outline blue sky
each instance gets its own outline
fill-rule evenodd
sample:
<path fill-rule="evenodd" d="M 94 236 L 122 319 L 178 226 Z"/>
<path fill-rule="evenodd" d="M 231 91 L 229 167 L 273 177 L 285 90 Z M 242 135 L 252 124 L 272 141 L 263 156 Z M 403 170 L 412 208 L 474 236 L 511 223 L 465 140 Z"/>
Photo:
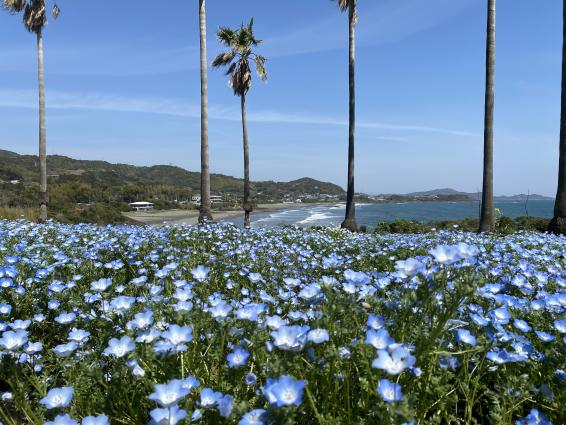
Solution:
<path fill-rule="evenodd" d="M 60 0 L 62 15 L 47 27 L 44 34 L 48 114 L 48 152 L 84 159 L 97 159 L 141 165 L 172 164 L 195 170 L 200 167 L 198 1 L 169 1 L 166 8 L 149 0 L 129 1 L 101 0 L 90 2 Z M 357 33 L 357 190 L 369 193 L 399 193 L 443 187 L 472 191 L 481 187 L 485 53 L 486 0 L 360 0 Z M 268 57 L 269 82 L 256 81 L 248 98 L 252 180 L 288 180 L 308 176 L 346 186 L 348 96 L 347 19 L 330 0 L 240 1 L 208 0 L 208 63 L 221 50 L 214 35 L 219 26 L 237 26 L 254 16 L 256 35 L 265 41 L 259 51 Z M 560 96 L 562 1 L 498 0 L 495 138 L 495 194 L 538 193 L 555 196 L 557 175 Z M 35 37 L 25 31 L 19 18 L 0 11 L 0 148 L 28 154 L 37 152 L 36 71 Z M 210 142 L 212 171 L 241 177 L 242 173 L 241 125 L 238 99 L 233 96 L 223 72 L 209 69 Z"/>

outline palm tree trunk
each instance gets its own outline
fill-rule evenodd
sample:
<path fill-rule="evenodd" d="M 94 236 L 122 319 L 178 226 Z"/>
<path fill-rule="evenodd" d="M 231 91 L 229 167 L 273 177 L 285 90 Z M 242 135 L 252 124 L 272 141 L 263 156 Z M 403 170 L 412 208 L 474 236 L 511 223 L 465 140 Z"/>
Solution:
<path fill-rule="evenodd" d="M 549 226 L 549 230 L 555 233 L 566 235 L 566 0 L 563 3 L 563 47 L 562 70 L 562 86 L 561 109 L 560 137 L 559 160 L 559 165 L 558 186 L 554 210 L 554 216 Z"/>
<path fill-rule="evenodd" d="M 355 188 L 355 171 L 354 167 L 355 151 L 355 36 L 356 14 L 356 1 L 349 9 L 349 135 L 348 158 L 348 176 L 347 195 L 345 219 L 340 227 L 353 231 L 358 231 L 355 215 L 355 204 L 354 200 Z"/>
<path fill-rule="evenodd" d="M 494 230 L 493 178 L 493 143 L 494 121 L 494 100 L 495 70 L 495 53 L 496 41 L 495 37 L 496 25 L 496 0 L 488 0 L 488 14 L 486 56 L 486 81 L 485 104 L 484 146 L 482 205 L 480 221 L 480 232 L 490 232 Z"/>
<path fill-rule="evenodd" d="M 40 180 L 39 203 L 40 212 L 39 217 L 39 222 L 46 222 L 48 215 L 48 204 L 47 181 L 47 169 L 46 146 L 46 134 L 45 111 L 45 88 L 44 73 L 42 33 L 40 29 L 37 33 L 38 69 L 39 106 L 39 156 Z"/>
<path fill-rule="evenodd" d="M 247 124 L 245 102 L 245 95 L 241 95 L 241 100 L 242 125 L 243 135 L 244 164 L 244 199 L 243 208 L 245 212 L 244 225 L 248 229 L 251 225 L 251 221 L 250 214 L 252 210 L 252 205 L 250 197 L 250 187 L 249 164 L 249 146 Z"/>
<path fill-rule="evenodd" d="M 209 157 L 208 144 L 208 94 L 207 71 L 206 29 L 206 7 L 205 0 L 199 0 L 199 7 L 200 35 L 200 51 L 201 55 L 200 59 L 201 77 L 201 204 L 199 218 L 199 223 L 212 220 L 211 208 L 210 191 Z"/>

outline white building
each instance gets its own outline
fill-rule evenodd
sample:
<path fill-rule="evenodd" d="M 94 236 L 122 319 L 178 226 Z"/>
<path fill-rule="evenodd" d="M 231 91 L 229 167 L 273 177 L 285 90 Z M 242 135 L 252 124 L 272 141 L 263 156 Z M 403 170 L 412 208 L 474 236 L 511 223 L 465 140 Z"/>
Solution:
<path fill-rule="evenodd" d="M 219 195 L 210 195 L 210 200 L 212 204 L 220 204 L 224 203 L 224 201 L 223 196 Z M 194 195 L 191 197 L 191 201 L 193 204 L 200 205 L 201 201 L 201 196 L 199 195 Z"/>
<path fill-rule="evenodd" d="M 149 202 L 134 202 L 129 204 L 130 207 L 136 211 L 148 211 L 153 209 L 154 208 L 154 204 Z"/>

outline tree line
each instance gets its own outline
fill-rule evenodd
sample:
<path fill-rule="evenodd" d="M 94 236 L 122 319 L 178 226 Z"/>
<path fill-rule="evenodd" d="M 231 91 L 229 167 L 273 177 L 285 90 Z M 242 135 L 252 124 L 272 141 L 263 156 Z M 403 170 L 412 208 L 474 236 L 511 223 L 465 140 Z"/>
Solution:
<path fill-rule="evenodd" d="M 253 204 L 251 197 L 249 161 L 249 142 L 246 115 L 246 97 L 251 87 L 253 68 L 260 79 L 267 80 L 266 58 L 256 53 L 256 49 L 262 42 L 253 33 L 253 19 L 247 24 L 235 29 L 221 27 L 217 32 L 218 41 L 228 49 L 216 57 L 212 63 L 212 68 L 225 68 L 233 93 L 240 98 L 242 121 L 242 133 L 244 164 L 244 186 L 243 209 L 245 213 L 245 226 L 250 227 Z M 482 199 L 479 232 L 493 232 L 495 224 L 493 197 L 493 166 L 496 44 L 496 0 L 486 0 L 487 4 L 485 104 Z M 43 30 L 47 22 L 48 0 L 2 0 L 4 8 L 12 14 L 21 14 L 25 28 L 36 35 L 37 44 L 39 109 L 39 163 L 40 175 L 39 198 L 39 221 L 44 222 L 48 217 L 48 206 L 46 150 L 45 103 L 45 89 L 43 59 Z M 341 227 L 353 231 L 358 231 L 355 212 L 355 133 L 356 127 L 355 74 L 356 42 L 355 37 L 358 18 L 358 0 L 331 0 L 337 3 L 340 11 L 347 13 L 349 45 L 349 116 L 346 213 Z M 213 220 L 211 209 L 208 131 L 208 109 L 206 0 L 198 0 L 200 41 L 201 119 L 201 202 L 199 218 L 200 223 Z M 566 234 L 566 24 L 566 0 L 563 0 L 563 54 L 558 186 L 553 217 L 547 230 L 559 234 Z M 56 3 L 50 9 L 54 20 L 60 15 L 60 9 Z"/>

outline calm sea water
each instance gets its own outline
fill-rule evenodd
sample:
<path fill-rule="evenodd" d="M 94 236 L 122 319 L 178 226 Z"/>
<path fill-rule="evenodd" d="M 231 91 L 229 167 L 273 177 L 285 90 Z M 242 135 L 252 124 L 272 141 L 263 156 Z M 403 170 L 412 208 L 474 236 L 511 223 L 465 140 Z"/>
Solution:
<path fill-rule="evenodd" d="M 356 206 L 356 215 L 358 224 L 372 227 L 377 225 L 380 221 L 393 221 L 398 219 L 415 220 L 422 222 L 445 220 L 454 220 L 479 216 L 479 204 L 474 202 L 409 202 L 411 203 L 371 204 L 362 204 Z M 252 227 L 271 227 L 286 224 L 295 224 L 305 226 L 339 226 L 344 217 L 346 207 L 342 204 L 315 206 L 292 206 L 288 209 L 269 213 L 252 213 Z M 529 216 L 544 217 L 552 218 L 554 201 L 529 201 L 527 207 Z M 513 217 L 526 215 L 525 202 L 496 202 L 495 207 L 500 209 L 503 215 Z M 239 218 L 231 221 L 242 226 L 243 220 Z"/>

